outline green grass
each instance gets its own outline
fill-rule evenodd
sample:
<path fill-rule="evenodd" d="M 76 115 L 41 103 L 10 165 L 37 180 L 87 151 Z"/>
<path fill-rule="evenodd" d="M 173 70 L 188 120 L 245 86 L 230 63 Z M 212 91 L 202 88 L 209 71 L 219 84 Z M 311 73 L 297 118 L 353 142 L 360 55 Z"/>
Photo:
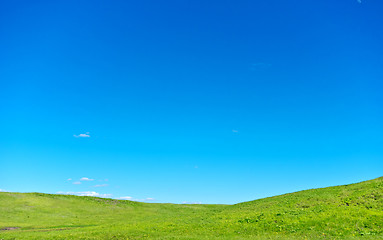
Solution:
<path fill-rule="evenodd" d="M 12 230 L 0 230 L 0 239 L 383 239 L 383 177 L 355 184 L 318 189 L 309 190 L 232 205 L 187 205 L 144 203 L 129 201 L 77 196 L 34 193 L 12 193 L 4 192 L 0 193 L 0 229 L 12 227 L 19 227 Z"/>

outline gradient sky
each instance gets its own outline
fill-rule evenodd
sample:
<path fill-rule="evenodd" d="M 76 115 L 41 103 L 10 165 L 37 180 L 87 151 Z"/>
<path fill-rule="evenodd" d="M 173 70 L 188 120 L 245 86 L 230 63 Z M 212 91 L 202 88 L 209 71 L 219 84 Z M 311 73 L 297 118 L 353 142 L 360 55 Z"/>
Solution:
<path fill-rule="evenodd" d="M 19 192 L 72 193 L 147 201 L 181 203 L 234 203 L 306 189 L 351 183 L 383 176 L 383 2 L 379 0 L 323 0 L 317 1 L 295 0 L 204 1 L 196 0 L 152 1 L 99 1 L 95 0 L 35 1 L 15 1 L 0 2 L 0 189 Z"/>

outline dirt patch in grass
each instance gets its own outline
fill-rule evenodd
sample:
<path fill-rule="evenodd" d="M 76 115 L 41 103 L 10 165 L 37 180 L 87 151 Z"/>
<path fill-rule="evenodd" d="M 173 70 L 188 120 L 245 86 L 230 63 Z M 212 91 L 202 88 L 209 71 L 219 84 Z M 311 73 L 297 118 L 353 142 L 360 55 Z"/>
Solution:
<path fill-rule="evenodd" d="M 56 228 L 54 229 L 46 229 L 32 230 L 35 232 L 42 232 L 57 231 L 61 231 L 75 229 L 73 228 Z"/>
<path fill-rule="evenodd" d="M 59 227 L 45 228 L 34 228 L 24 229 L 23 232 L 43 232 L 58 231 L 73 230 L 73 229 L 89 227 L 95 226 L 97 225 L 79 225 L 75 226 L 63 226 Z"/>
<path fill-rule="evenodd" d="M 20 227 L 4 227 L 6 228 L 1 228 L 0 231 L 14 230 L 20 229 Z"/>

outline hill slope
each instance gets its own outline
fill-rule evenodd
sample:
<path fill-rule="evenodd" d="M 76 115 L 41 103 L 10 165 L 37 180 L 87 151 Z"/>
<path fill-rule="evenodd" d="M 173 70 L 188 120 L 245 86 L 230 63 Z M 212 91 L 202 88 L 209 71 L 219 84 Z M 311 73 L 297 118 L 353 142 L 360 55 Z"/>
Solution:
<path fill-rule="evenodd" d="M 369 181 L 348 185 L 309 190 L 232 205 L 189 205 L 142 203 L 129 201 L 76 196 L 33 193 L 0 193 L 0 239 L 353 239 L 372 239 L 383 238 L 383 177 Z"/>

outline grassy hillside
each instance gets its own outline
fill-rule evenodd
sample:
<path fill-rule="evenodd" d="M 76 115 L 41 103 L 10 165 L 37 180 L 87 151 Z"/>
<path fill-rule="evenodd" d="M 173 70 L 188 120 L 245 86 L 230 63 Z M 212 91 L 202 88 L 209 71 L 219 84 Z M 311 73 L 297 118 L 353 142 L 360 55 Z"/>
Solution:
<path fill-rule="evenodd" d="M 32 193 L 0 193 L 0 239 L 383 239 L 383 177 L 372 180 L 355 184 L 303 191 L 234 205 L 188 205 L 141 203 L 123 200 L 117 200 L 89 197 Z"/>

